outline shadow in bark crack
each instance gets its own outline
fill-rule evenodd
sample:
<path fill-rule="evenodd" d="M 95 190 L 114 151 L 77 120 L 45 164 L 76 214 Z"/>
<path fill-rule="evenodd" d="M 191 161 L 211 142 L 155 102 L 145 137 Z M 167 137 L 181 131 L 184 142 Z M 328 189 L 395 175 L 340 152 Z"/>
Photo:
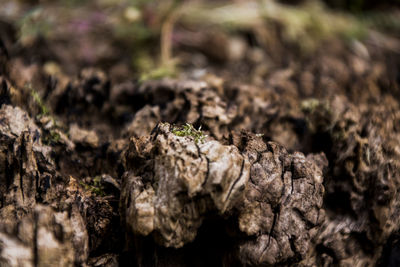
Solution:
<path fill-rule="evenodd" d="M 236 234 L 229 235 L 228 231 L 234 232 L 236 228 L 231 221 L 227 221 L 219 217 L 215 216 L 204 221 L 198 232 L 196 239 L 182 248 L 178 249 L 162 247 L 156 244 L 151 236 L 145 237 L 137 237 L 130 245 L 131 249 L 125 251 L 121 256 L 121 266 L 171 266 L 189 266 L 193 267 L 202 266 L 241 266 L 232 252 L 234 251 L 235 238 Z"/>
<path fill-rule="evenodd" d="M 391 267 L 400 266 L 400 233 L 394 233 L 389 239 L 385 246 L 384 246 L 382 255 L 377 265 L 379 267 Z"/>

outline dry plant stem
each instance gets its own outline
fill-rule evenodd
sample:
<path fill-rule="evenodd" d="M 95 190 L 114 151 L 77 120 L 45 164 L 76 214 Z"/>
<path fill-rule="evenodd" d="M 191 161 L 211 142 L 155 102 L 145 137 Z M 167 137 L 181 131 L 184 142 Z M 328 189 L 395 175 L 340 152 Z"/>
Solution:
<path fill-rule="evenodd" d="M 165 20 L 162 26 L 161 31 L 161 66 L 165 66 L 169 65 L 172 59 L 172 35 L 175 23 L 179 18 L 181 14 L 182 8 L 183 7 L 178 7 L 169 14 Z"/>

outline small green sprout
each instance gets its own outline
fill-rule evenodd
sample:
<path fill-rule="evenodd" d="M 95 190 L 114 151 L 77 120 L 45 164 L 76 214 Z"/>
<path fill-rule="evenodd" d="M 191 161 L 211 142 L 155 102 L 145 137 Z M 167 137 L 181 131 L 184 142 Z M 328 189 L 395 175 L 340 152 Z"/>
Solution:
<path fill-rule="evenodd" d="M 33 89 L 31 90 L 31 94 L 35 103 L 37 104 L 40 109 L 40 115 L 48 115 L 50 113 L 49 110 L 38 93 L 38 92 Z"/>
<path fill-rule="evenodd" d="M 201 126 L 196 130 L 192 124 L 187 123 L 181 127 L 174 127 L 172 131 L 175 135 L 183 137 L 186 136 L 190 136 L 195 139 L 193 140 L 197 143 L 201 142 L 202 144 L 204 141 L 204 140 L 207 136 L 206 134 L 205 136 L 201 130 Z"/>
<path fill-rule="evenodd" d="M 55 118 L 51 113 L 49 108 L 46 105 L 44 101 L 36 90 L 32 88 L 31 84 L 27 84 L 26 87 L 30 90 L 34 103 L 36 104 L 40 111 L 38 115 L 36 117 L 40 122 L 42 118 L 48 117 L 47 118 L 44 123 L 46 123 L 50 121 L 52 125 L 46 132 L 42 138 L 43 143 L 47 145 L 50 145 L 58 143 L 61 139 L 61 137 L 59 133 L 60 127 L 57 122 Z"/>
<path fill-rule="evenodd" d="M 24 14 L 21 18 L 17 20 L 17 24 L 19 31 L 18 35 L 19 39 L 22 44 L 31 44 L 37 37 L 41 36 L 48 37 L 54 29 L 54 26 L 52 22 L 50 17 L 46 15 L 47 11 L 46 13 L 43 8 L 33 8 Z"/>

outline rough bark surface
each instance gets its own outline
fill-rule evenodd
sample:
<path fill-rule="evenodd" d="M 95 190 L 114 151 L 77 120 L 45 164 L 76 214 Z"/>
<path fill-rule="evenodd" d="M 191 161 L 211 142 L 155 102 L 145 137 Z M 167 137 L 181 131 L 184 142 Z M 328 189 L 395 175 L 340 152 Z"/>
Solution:
<path fill-rule="evenodd" d="M 10 222 L 3 224 L 0 233 L 0 262 L 1 266 L 16 266 L 20 267 L 27 266 L 54 266 L 55 263 L 58 266 L 73 266 L 77 259 L 80 263 L 84 262 L 85 251 L 84 251 L 87 240 L 87 236 L 84 235 L 85 231 L 81 222 L 75 218 L 71 218 L 66 212 L 55 212 L 49 207 L 37 205 L 31 214 L 19 221 Z"/>
<path fill-rule="evenodd" d="M 194 240 L 198 229 L 207 213 L 214 211 L 222 215 L 228 212 L 243 196 L 244 190 L 249 178 L 249 164 L 247 159 L 241 155 L 235 146 L 225 146 L 216 141 L 209 141 L 197 144 L 192 137 L 180 137 L 171 132 L 172 128 L 169 124 L 158 124 L 151 136 L 146 136 L 140 139 L 132 139 L 126 154 L 126 163 L 128 172 L 124 173 L 121 197 L 121 208 L 125 213 L 127 225 L 132 228 L 132 232 L 146 236 L 154 231 L 159 235 L 158 241 L 165 246 L 178 248 Z"/>
<path fill-rule="evenodd" d="M 51 147 L 42 144 L 42 131 L 34 122 L 27 113 L 19 108 L 3 104 L 0 109 L 1 123 L 0 129 L 1 141 L 0 155 L 2 178 L 0 185 L 1 206 L 0 215 L 1 235 L 0 262 L 2 266 L 62 266 L 85 265 L 89 254 L 89 249 L 95 250 L 109 233 L 109 229 L 113 215 L 111 207 L 107 200 L 95 196 L 80 186 L 73 177 L 67 177 L 59 173 L 55 163 L 51 156 Z M 112 183 L 119 186 L 111 177 L 105 176 L 101 178 L 104 183 Z"/>
<path fill-rule="evenodd" d="M 318 249 L 324 251 L 318 261 L 321 265 L 329 265 L 338 263 L 342 265 L 375 265 L 381 252 L 389 253 L 381 251 L 391 235 L 395 235 L 399 228 L 396 218 L 400 215 L 400 206 L 398 190 L 400 183 L 399 146 L 399 134 L 395 129 L 395 123 L 399 121 L 399 112 L 394 110 L 386 113 L 381 107 L 371 106 L 365 109 L 358 109 L 341 98 L 335 98 L 329 103 L 316 103 L 315 107 L 309 111 L 310 122 L 317 133 L 324 133 L 332 147 L 328 156 L 334 159 L 334 166 L 328 173 L 325 184 L 326 190 L 326 204 L 332 212 L 323 225 L 317 239 Z"/>
<path fill-rule="evenodd" d="M 310 154 L 307 158 L 301 153 L 297 152 L 290 154 L 284 148 L 273 142 L 263 143 L 260 138 L 248 137 L 243 153 L 249 158 L 251 166 L 250 180 L 243 204 L 240 208 L 239 221 L 239 228 L 249 236 L 255 237 L 241 244 L 240 245 L 239 253 L 242 263 L 249 265 L 259 265 L 292 264 L 297 261 L 304 259 L 311 245 L 311 241 L 315 236 L 325 218 L 322 207 L 324 191 L 322 169 L 327 166 L 327 160 L 323 154 L 319 155 Z"/>
<path fill-rule="evenodd" d="M 163 246 L 179 248 L 194 240 L 203 221 L 212 216 L 218 216 L 226 220 L 236 221 L 238 238 L 232 249 L 238 251 L 237 259 L 245 265 L 269 265 L 296 262 L 304 258 L 310 246 L 311 241 L 324 219 L 324 211 L 322 207 L 324 189 L 322 185 L 323 180 L 322 169 L 327 164 L 324 155 L 310 155 L 309 160 L 300 152 L 291 154 L 274 142 L 265 143 L 260 137 L 243 133 L 239 140 L 246 144 L 236 144 L 243 147 L 241 152 L 235 145 L 224 145 L 212 140 L 197 143 L 192 136 L 178 136 L 174 134 L 172 126 L 168 124 L 158 124 L 151 135 L 140 138 L 132 138 L 126 154 L 125 163 L 127 171 L 123 176 L 121 199 L 121 213 L 128 229 L 133 235 L 146 236 L 152 234 L 155 240 Z"/>

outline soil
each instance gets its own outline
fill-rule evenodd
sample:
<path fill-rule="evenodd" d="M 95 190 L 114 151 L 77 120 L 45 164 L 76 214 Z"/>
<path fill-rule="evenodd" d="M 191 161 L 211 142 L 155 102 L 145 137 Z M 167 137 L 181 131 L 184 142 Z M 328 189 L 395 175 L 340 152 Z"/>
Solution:
<path fill-rule="evenodd" d="M 311 50 L 304 50 L 298 42 L 286 38 L 282 24 L 272 21 L 263 26 L 229 30 L 176 23 L 173 38 L 173 55 L 181 60 L 175 66 L 179 70 L 174 78 L 142 78 L 139 67 L 131 61 L 143 54 L 159 50 L 156 37 L 148 38 L 144 46 L 125 37 L 120 38 L 97 6 L 85 6 L 57 19 L 56 30 L 24 39 L 21 35 L 21 20 L 16 17 L 36 4 L 23 1 L 0 5 L 17 10 L 0 20 L 0 266 L 384 266 L 397 266 L 400 262 L 400 33 L 392 29 L 381 30 L 369 29 L 365 38 L 348 40 L 335 35 L 321 41 Z M 39 8 L 56 17 L 66 11 L 46 1 Z M 84 23 L 77 18 L 86 18 Z"/>

